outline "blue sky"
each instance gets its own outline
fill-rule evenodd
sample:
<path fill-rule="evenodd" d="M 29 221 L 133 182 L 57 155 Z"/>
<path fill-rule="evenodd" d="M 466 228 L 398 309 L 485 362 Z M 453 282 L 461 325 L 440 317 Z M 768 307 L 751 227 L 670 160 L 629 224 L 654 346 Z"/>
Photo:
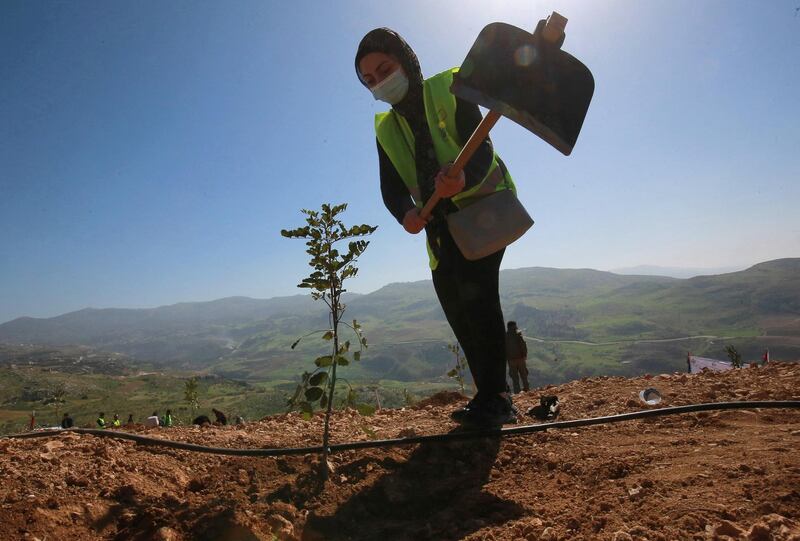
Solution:
<path fill-rule="evenodd" d="M 324 202 L 349 202 L 345 222 L 379 225 L 350 290 L 366 293 L 390 282 L 428 279 L 423 237 L 407 235 L 384 208 L 380 198 L 372 116 L 384 108 L 356 81 L 352 59 L 360 37 L 375 26 L 389 26 L 400 32 L 417 52 L 426 77 L 460 63 L 483 25 L 497 20 L 528 28 L 555 9 L 569 18 L 564 48 L 589 66 L 596 79 L 596 92 L 573 155 L 565 157 L 513 122 L 502 119 L 491 135 L 537 225 L 507 251 L 503 268 L 534 266 L 609 269 L 644 264 L 684 267 L 744 266 L 769 259 L 800 256 L 800 15 L 800 1 L 651 1 L 569 2 L 521 1 L 385 2 L 51 2 L 6 0 L 0 4 L 0 322 L 24 315 L 46 317 L 85 307 L 143 307 L 240 295 L 264 298 L 299 293 L 295 286 L 308 270 L 303 242 L 281 238 L 278 230 L 303 224 L 300 208 L 317 208 Z"/>

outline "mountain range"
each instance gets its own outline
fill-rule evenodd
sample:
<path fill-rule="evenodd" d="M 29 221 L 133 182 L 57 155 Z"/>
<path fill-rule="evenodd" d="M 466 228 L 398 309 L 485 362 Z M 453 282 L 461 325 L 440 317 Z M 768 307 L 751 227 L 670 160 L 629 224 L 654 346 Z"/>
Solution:
<path fill-rule="evenodd" d="M 636 265 L 638 266 L 610 269 L 609 271 L 616 274 L 633 275 L 654 275 L 671 277 L 676 278 L 691 278 L 697 276 L 703 276 L 723 274 L 744 270 L 746 266 L 710 267 L 680 267 L 649 265 Z"/>
<path fill-rule="evenodd" d="M 588 269 L 525 268 L 501 271 L 501 298 L 506 319 L 515 319 L 529 340 L 532 362 L 542 360 L 541 373 L 547 372 L 557 380 L 584 374 L 680 369 L 688 347 L 697 353 L 724 355 L 724 344 L 735 344 L 747 356 L 759 356 L 763 347 L 792 360 L 800 358 L 800 257 L 764 262 L 739 272 L 682 279 L 661 276 L 623 275 Z M 19 318 L 0 325 L 0 342 L 51 345 L 82 345 L 172 367 L 203 368 L 237 378 L 287 376 L 298 371 L 293 362 L 326 346 L 310 337 L 293 350 L 289 346 L 298 337 L 316 329 L 328 328 L 326 306 L 304 295 L 263 299 L 232 297 L 206 302 L 183 303 L 149 309 L 85 309 L 50 318 Z M 367 295 L 348 294 L 346 317 L 361 322 L 371 345 L 362 364 L 352 373 L 359 378 L 423 379 L 446 370 L 452 356 L 444 346 L 455 341 L 441 311 L 429 280 L 391 284 Z"/>

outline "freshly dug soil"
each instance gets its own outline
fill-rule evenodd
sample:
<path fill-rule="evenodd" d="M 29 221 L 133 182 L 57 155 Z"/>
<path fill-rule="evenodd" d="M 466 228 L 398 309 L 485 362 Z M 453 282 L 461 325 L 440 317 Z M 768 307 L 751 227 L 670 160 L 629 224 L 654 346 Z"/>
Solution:
<path fill-rule="evenodd" d="M 504 438 L 340 452 L 329 459 L 334 471 L 324 486 L 318 481 L 319 457 L 237 458 L 187 452 L 67 432 L 49 438 L 0 440 L 0 539 L 78 540 L 106 539 L 163 540 L 417 540 L 421 539 L 558 540 L 800 540 L 800 409 L 702 412 Z M 589 378 L 514 396 L 521 413 L 538 403 L 540 395 L 557 395 L 561 402 L 560 421 L 648 409 L 637 397 L 640 390 L 654 386 L 664 398 L 657 408 L 716 401 L 800 399 L 800 364 L 773 362 L 765 366 L 722 373 L 676 374 L 632 378 Z M 412 408 L 380 411 L 366 418 L 353 411 L 339 411 L 332 420 L 332 443 L 450 432 L 457 429 L 448 414 L 466 400 L 455 393 L 442 393 Z M 134 430 L 149 436 L 220 447 L 296 447 L 321 444 L 322 416 L 306 421 L 296 413 L 267 418 L 242 426 Z M 522 415 L 520 423 L 530 424 L 538 421 Z"/>

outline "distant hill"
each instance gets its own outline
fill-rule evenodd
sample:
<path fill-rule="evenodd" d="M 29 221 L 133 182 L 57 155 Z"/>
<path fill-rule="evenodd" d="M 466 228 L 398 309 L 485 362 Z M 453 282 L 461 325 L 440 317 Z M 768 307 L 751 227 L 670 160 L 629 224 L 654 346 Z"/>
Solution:
<path fill-rule="evenodd" d="M 631 275 L 654 275 L 678 278 L 691 278 L 697 276 L 703 276 L 725 274 L 739 271 L 745 268 L 741 266 L 737 267 L 712 267 L 708 268 L 700 267 L 673 267 L 649 265 L 637 265 L 639 266 L 612 269 L 609 271 L 616 274 Z"/>
<path fill-rule="evenodd" d="M 501 271 L 501 296 L 506 319 L 515 319 L 531 341 L 531 361 L 540 376 L 558 380 L 587 373 L 627 373 L 646 370 L 680 369 L 686 351 L 724 356 L 722 341 L 708 338 L 658 344 L 652 341 L 703 335 L 726 337 L 747 356 L 759 356 L 763 347 L 790 358 L 800 358 L 800 258 L 769 261 L 739 272 L 683 279 L 659 276 L 623 275 L 588 269 L 527 268 Z M 287 377 L 298 372 L 297 361 L 320 347 L 311 337 L 293 351 L 288 347 L 298 335 L 328 326 L 325 306 L 301 295 L 263 300 L 235 297 L 208 302 L 184 303 L 150 309 L 86 309 L 47 319 L 22 318 L 0 325 L 0 342 L 45 344 L 76 344 L 124 354 L 133 358 L 188 367 L 208 367 L 232 377 Z M 364 326 L 371 346 L 361 366 L 349 369 L 358 377 L 404 380 L 426 379 L 444 374 L 452 360 L 444 345 L 455 341 L 439 307 L 430 281 L 390 284 L 370 294 L 348 296 L 346 318 L 357 318 Z"/>
<path fill-rule="evenodd" d="M 234 347 L 238 336 L 249 323 L 277 318 L 287 315 L 304 316 L 312 313 L 316 306 L 310 297 L 301 295 L 262 300 L 243 297 L 230 297 L 207 302 L 181 303 L 149 309 L 85 309 L 50 318 L 19 318 L 0 325 L 0 341 L 52 345 L 85 345 L 124 353 L 147 360 L 193 359 L 202 360 L 215 359 Z"/>

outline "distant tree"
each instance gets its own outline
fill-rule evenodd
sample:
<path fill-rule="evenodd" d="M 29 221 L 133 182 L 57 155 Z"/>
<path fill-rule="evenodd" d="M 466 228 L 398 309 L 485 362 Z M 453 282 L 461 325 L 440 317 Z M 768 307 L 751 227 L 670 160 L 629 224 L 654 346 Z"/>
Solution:
<path fill-rule="evenodd" d="M 196 413 L 199 406 L 199 394 L 197 377 L 192 377 L 185 381 L 184 396 L 184 400 L 191 409 L 192 420 L 196 417 Z"/>
<path fill-rule="evenodd" d="M 462 394 L 465 394 L 465 380 L 464 378 L 467 367 L 466 358 L 461 354 L 460 345 L 456 342 L 455 344 L 448 344 L 447 348 L 455 356 L 455 365 L 447 374 L 448 377 L 455 379 L 458 383 Z"/>
<path fill-rule="evenodd" d="M 725 345 L 725 350 L 732 364 L 736 368 L 740 368 L 742 365 L 742 359 L 739 353 L 733 345 Z"/>
<path fill-rule="evenodd" d="M 359 350 L 352 353 L 352 360 L 359 361 L 363 348 L 367 348 L 367 341 L 361 331 L 361 327 L 354 318 L 351 325 L 341 321 L 346 308 L 340 297 L 346 291 L 343 286 L 344 281 L 357 275 L 358 269 L 354 264 L 367 248 L 369 241 L 356 239 L 372 234 L 377 228 L 365 224 L 347 227 L 338 219 L 338 215 L 347 209 L 347 204 L 335 205 L 323 204 L 320 211 L 302 209 L 307 225 L 291 230 L 281 230 L 281 236 L 292 239 L 304 239 L 308 248 L 306 252 L 311 256 L 309 263 L 313 270 L 297 287 L 311 290 L 313 300 L 321 300 L 328 306 L 329 328 L 312 332 L 296 340 L 292 345 L 293 350 L 303 337 L 321 333 L 323 340 L 331 342 L 331 353 L 315 359 L 316 370 L 303 374 L 299 385 L 287 404 L 291 408 L 299 408 L 308 419 L 312 416 L 314 403 L 326 410 L 323 433 L 323 454 L 321 462 L 321 476 L 323 481 L 327 480 L 329 473 L 328 459 L 329 427 L 337 377 L 337 367 L 349 365 L 350 342 L 341 338 L 341 326 L 348 327 L 358 341 Z M 338 242 L 349 240 L 347 251 L 341 254 L 336 247 Z M 355 403 L 355 393 L 351 387 L 347 397 L 347 403 Z M 366 413 L 372 407 L 365 405 L 358 410 Z"/>

